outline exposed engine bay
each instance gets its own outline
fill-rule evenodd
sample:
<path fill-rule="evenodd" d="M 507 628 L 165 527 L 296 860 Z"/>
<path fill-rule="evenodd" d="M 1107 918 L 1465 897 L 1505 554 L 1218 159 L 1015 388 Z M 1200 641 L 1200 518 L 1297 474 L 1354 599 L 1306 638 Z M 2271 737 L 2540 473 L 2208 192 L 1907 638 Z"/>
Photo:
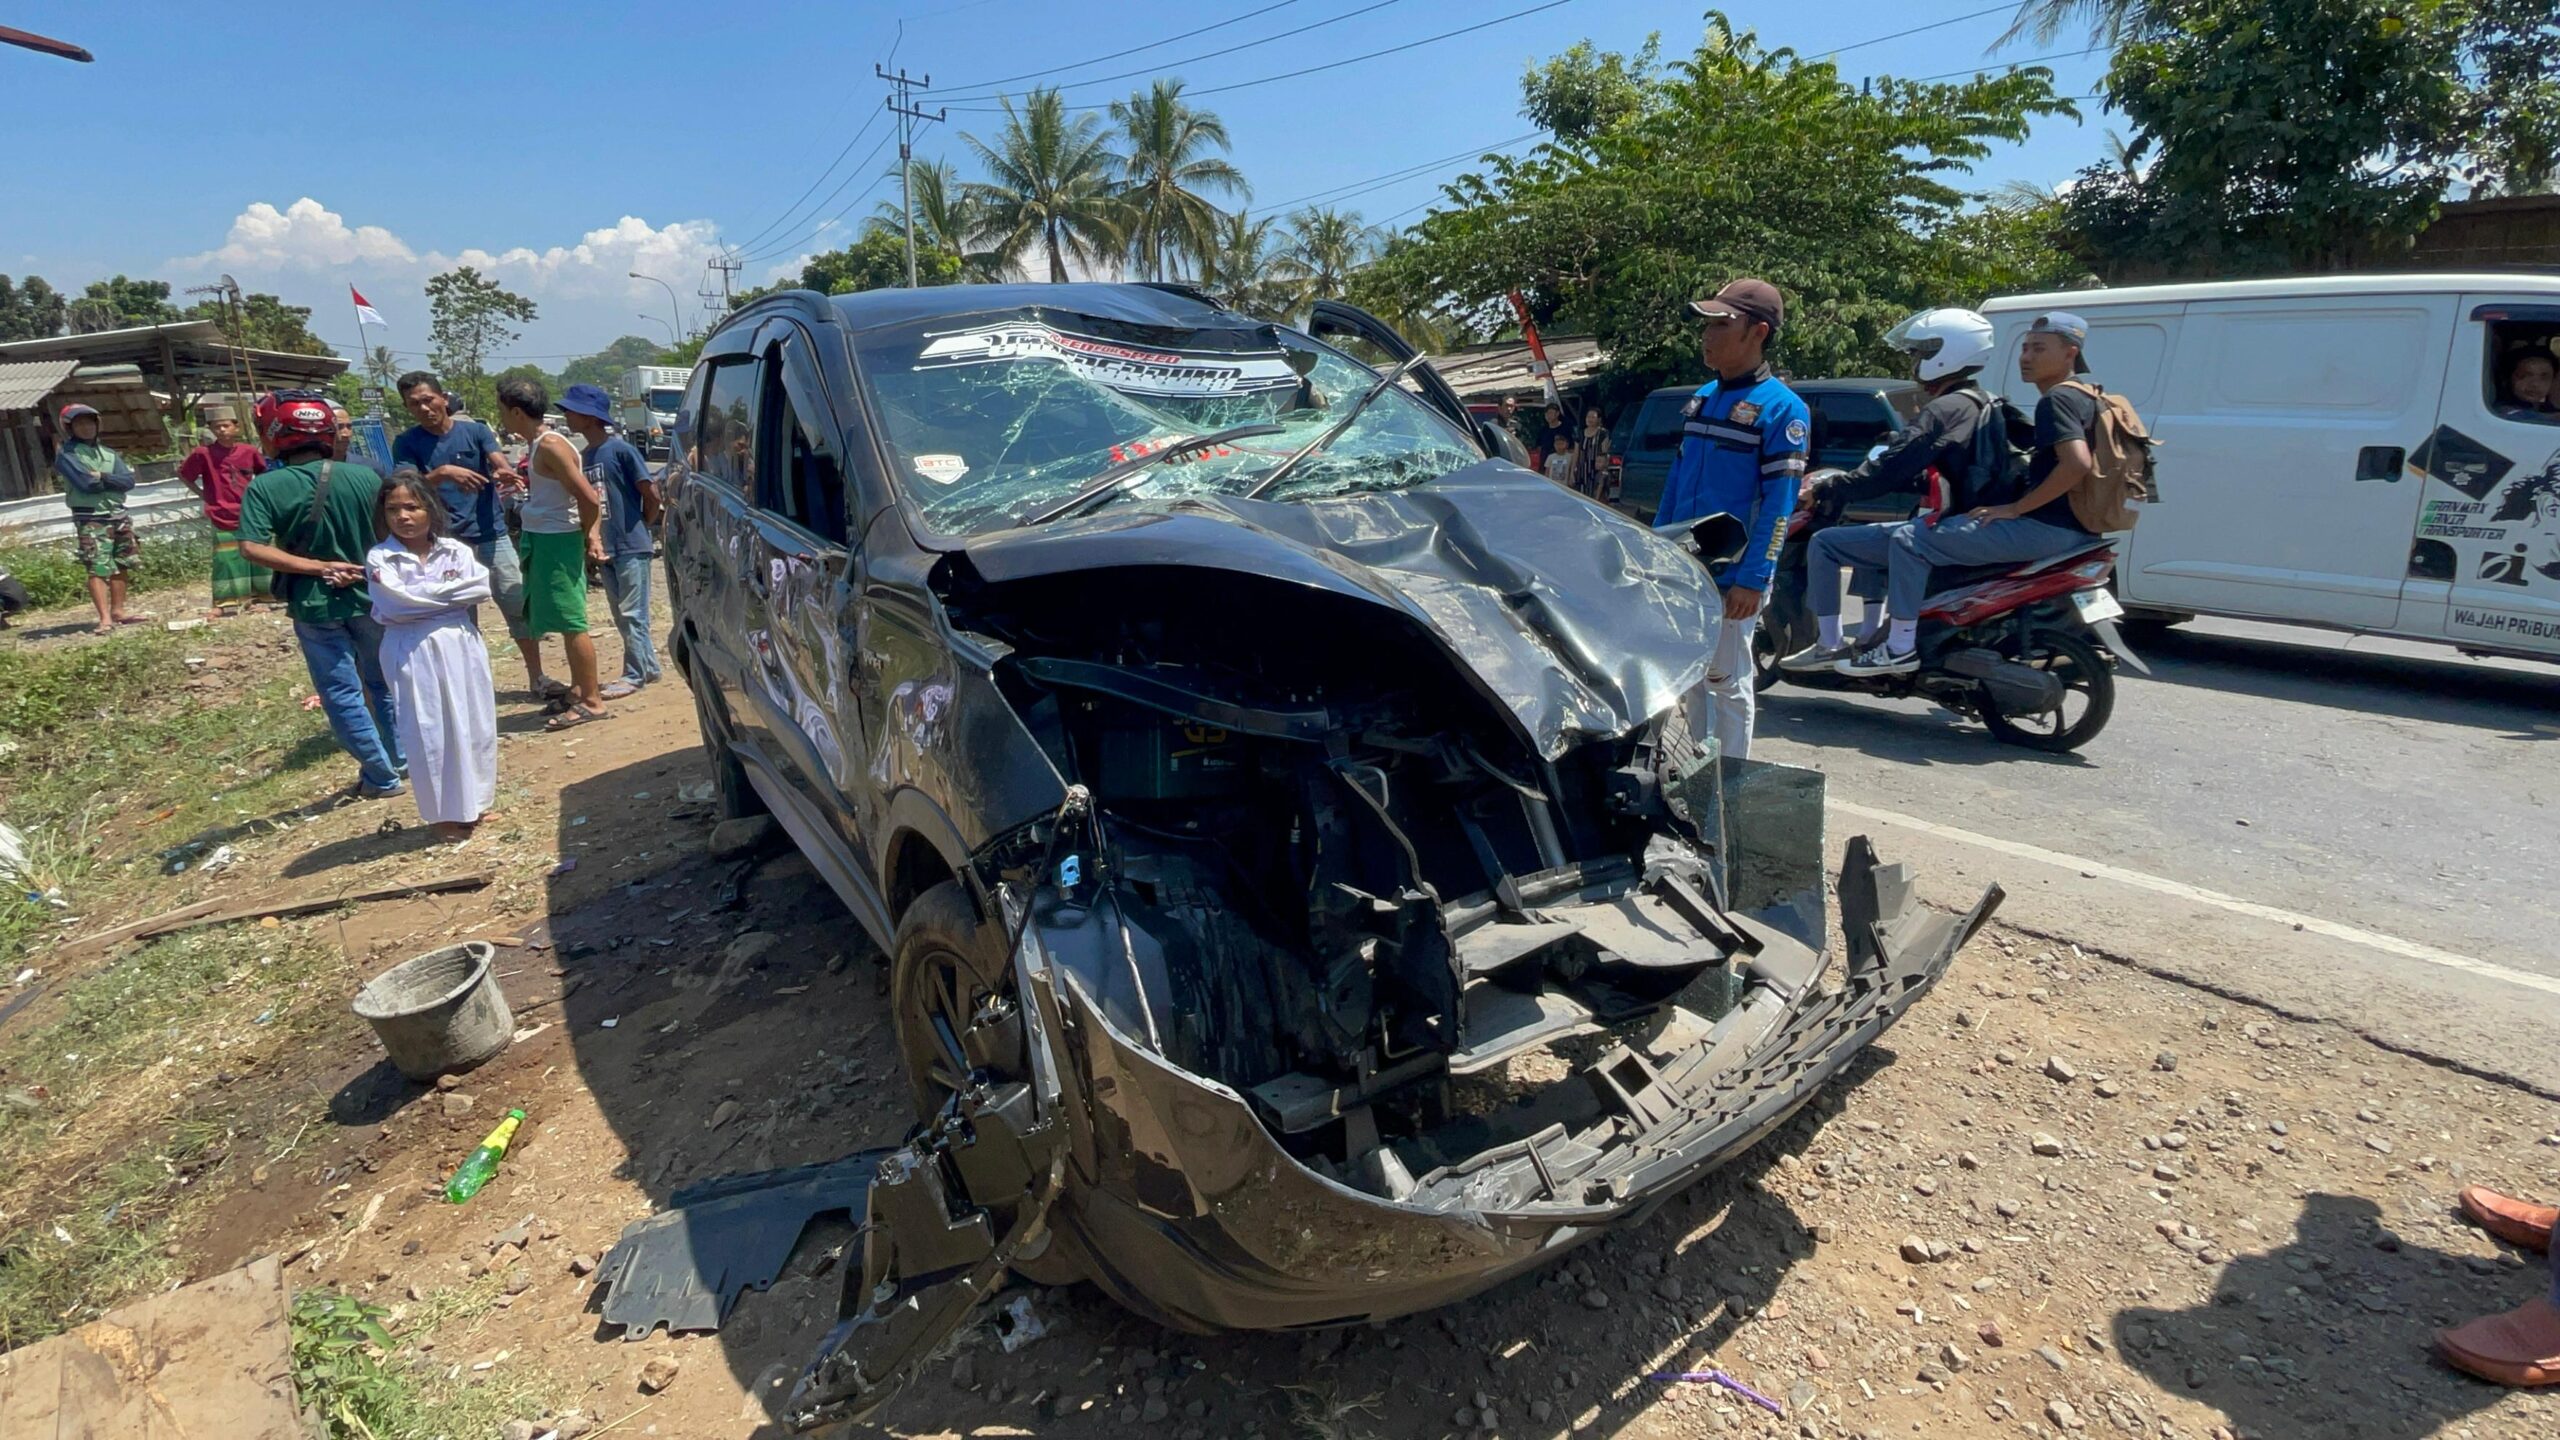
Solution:
<path fill-rule="evenodd" d="M 1087 970 L 1105 1009 L 1172 1063 L 1242 1094 L 1273 1138 L 1315 1172 L 1389 1200 L 1413 1201 L 1488 1153 L 1515 1146 L 1530 1158 L 1519 1184 L 1467 1190 L 1467 1203 L 1563 1201 L 1569 1176 L 1648 1081 L 1623 1068 L 1487 1100 L 1457 1087 L 1570 1038 L 1637 1024 L 1686 991 L 1685 1023 L 1703 1027 L 1732 1004 L 1736 965 L 1766 952 L 1809 977 L 1820 930 L 1802 937 L 1731 911 L 1717 768 L 1674 714 L 1625 736 L 1585 740 L 1549 761 L 1527 745 L 1499 706 L 1418 627 L 1357 601 L 1290 590 L 1248 575 L 1158 568 L 1019 584 L 959 613 L 1011 651 L 995 667 L 1000 687 L 1060 772 L 1092 795 L 1082 833 L 1052 837 L 1039 862 L 1041 931 L 1054 947 L 1082 911 L 1114 914 L 1118 951 Z"/>

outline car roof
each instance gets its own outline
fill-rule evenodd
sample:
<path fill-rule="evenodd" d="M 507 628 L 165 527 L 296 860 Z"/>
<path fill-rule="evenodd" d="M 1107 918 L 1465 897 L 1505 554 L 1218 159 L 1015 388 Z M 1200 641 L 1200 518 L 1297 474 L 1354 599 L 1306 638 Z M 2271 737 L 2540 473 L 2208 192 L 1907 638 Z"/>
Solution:
<path fill-rule="evenodd" d="M 2233 299 L 2280 299 L 2318 297 L 2489 292 L 2541 298 L 2560 296 L 2560 274 L 2520 272 L 2362 273 L 2216 282 L 2154 285 L 1995 297 L 1979 307 L 1986 316 L 2031 309 L 2077 311 L 2119 305 Z"/>
<path fill-rule="evenodd" d="M 1044 309 L 1150 327 L 1229 330 L 1263 323 L 1223 307 L 1198 291 L 1136 283 L 1073 282 L 1065 283 L 1013 283 L 876 289 L 826 298 L 846 325 L 857 330 L 975 314 Z"/>

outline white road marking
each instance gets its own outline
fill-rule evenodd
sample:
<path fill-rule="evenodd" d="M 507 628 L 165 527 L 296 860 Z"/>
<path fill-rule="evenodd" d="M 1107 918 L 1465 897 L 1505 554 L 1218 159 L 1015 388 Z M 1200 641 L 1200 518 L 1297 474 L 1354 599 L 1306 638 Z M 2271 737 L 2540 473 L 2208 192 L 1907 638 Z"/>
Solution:
<path fill-rule="evenodd" d="M 2378 950 L 2394 956 L 2560 996 L 2560 979 L 2515 969 L 2424 944 L 2248 900 L 2182 882 L 2016 841 L 1982 834 L 1844 800 L 1828 800 L 1829 808 L 1866 820 L 1907 828 L 1945 839 L 2243 915 L 2289 925 L 2295 929 Z"/>

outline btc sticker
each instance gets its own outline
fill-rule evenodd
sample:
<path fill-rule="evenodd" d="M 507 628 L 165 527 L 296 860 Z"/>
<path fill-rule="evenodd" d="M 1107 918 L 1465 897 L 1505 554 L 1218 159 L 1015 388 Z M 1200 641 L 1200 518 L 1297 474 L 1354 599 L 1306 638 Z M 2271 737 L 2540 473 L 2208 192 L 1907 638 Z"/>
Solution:
<path fill-rule="evenodd" d="M 936 484 L 945 485 L 953 484 L 964 478 L 970 468 L 960 456 L 949 454 L 926 454 L 913 457 L 911 464 L 920 475 Z"/>

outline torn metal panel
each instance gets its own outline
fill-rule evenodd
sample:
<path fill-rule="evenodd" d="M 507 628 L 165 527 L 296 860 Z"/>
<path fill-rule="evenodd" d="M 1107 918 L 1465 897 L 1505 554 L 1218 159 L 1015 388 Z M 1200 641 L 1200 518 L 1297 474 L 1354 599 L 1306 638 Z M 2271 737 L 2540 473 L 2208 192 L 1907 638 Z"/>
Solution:
<path fill-rule="evenodd" d="M 768 1288 L 786 1264 L 809 1222 L 839 1211 L 859 1226 L 866 1217 L 866 1197 L 876 1168 L 889 1150 L 868 1150 L 830 1162 L 714 1179 L 677 1191 L 664 1211 L 629 1225 L 598 1267 L 603 1319 L 624 1329 L 626 1339 L 642 1339 L 663 1323 L 671 1333 L 715 1331 L 745 1288 Z"/>

